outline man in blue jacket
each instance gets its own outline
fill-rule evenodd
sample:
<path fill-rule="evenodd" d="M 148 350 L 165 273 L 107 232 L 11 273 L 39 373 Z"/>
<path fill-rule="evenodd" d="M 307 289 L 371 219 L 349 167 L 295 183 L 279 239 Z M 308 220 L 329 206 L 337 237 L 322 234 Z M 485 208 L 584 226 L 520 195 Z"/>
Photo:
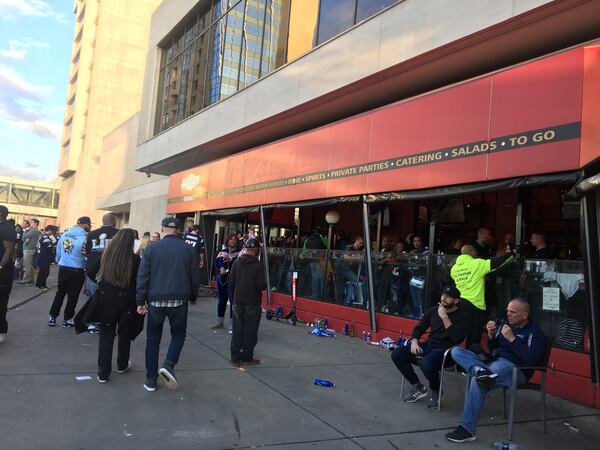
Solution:
<path fill-rule="evenodd" d="M 546 342 L 543 332 L 529 321 L 530 307 L 526 300 L 519 298 L 515 298 L 507 306 L 507 325 L 502 321 L 498 327 L 494 321 L 488 322 L 486 326 L 488 335 L 488 346 L 492 353 L 492 361 L 483 364 L 476 354 L 463 348 L 454 348 L 451 353 L 454 361 L 476 379 L 476 383 L 471 383 L 460 424 L 455 430 L 445 436 L 452 442 L 474 441 L 476 429 L 487 393 L 491 389 L 499 387 L 507 387 L 511 385 L 513 366 L 532 366 L 538 364 L 544 353 Z M 522 370 L 518 369 L 518 384 L 524 384 L 533 374 L 533 370 Z"/>
<path fill-rule="evenodd" d="M 56 254 L 56 261 L 59 267 L 58 278 L 58 287 L 49 315 L 48 326 L 56 326 L 56 319 L 60 314 L 65 295 L 68 297 L 66 306 L 64 312 L 63 328 L 75 327 L 73 319 L 77 302 L 85 279 L 86 254 L 85 249 L 86 237 L 91 228 L 91 221 L 89 217 L 83 216 L 78 219 L 77 224 L 63 233 L 57 245 Z"/>
<path fill-rule="evenodd" d="M 177 233 L 182 223 L 176 217 L 166 217 L 162 222 L 163 239 L 146 248 L 137 275 L 136 296 L 137 310 L 140 315 L 148 314 L 147 327 L 146 360 L 146 380 L 143 387 L 150 392 L 156 391 L 158 374 L 163 378 L 169 388 L 176 389 L 178 385 L 174 370 L 184 344 L 187 326 L 188 302 L 195 304 L 198 294 L 200 273 L 197 254 L 193 248 L 178 238 Z M 171 332 L 171 341 L 162 367 L 158 371 L 159 344 L 161 340 L 164 322 L 168 316 Z"/>

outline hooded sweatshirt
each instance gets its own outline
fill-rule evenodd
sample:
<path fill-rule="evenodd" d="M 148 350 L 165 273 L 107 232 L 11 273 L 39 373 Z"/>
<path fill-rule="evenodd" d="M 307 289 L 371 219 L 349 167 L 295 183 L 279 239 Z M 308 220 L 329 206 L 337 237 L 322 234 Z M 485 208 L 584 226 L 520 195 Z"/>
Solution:
<path fill-rule="evenodd" d="M 234 304 L 243 304 L 260 306 L 262 299 L 262 290 L 267 288 L 265 272 L 264 267 L 257 257 L 249 254 L 243 254 L 234 264 L 229 277 L 229 285 Z"/>
<path fill-rule="evenodd" d="M 60 266 L 78 269 L 83 269 L 86 264 L 86 258 L 84 252 L 86 240 L 86 231 L 77 225 L 72 227 L 62 234 L 56 248 L 56 262 Z"/>

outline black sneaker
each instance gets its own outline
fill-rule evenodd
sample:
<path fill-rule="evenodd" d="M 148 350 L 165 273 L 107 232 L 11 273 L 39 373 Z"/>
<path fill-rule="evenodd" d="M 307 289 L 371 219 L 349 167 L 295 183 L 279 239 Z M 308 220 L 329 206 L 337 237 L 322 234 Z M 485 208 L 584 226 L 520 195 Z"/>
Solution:
<path fill-rule="evenodd" d="M 424 386 L 420 385 L 422 386 L 415 386 L 412 390 L 408 395 L 404 397 L 404 401 L 409 403 L 413 403 L 427 396 L 427 390 Z"/>
<path fill-rule="evenodd" d="M 177 380 L 175 376 L 174 368 L 170 365 L 165 364 L 159 371 L 159 375 L 162 377 L 166 384 L 169 389 L 178 389 L 178 384 Z"/>
<path fill-rule="evenodd" d="M 145 382 L 144 385 L 144 389 L 149 392 L 153 392 L 156 391 L 157 387 L 157 379 L 155 378 L 149 378 L 147 377 Z"/>
<path fill-rule="evenodd" d="M 75 326 L 74 323 L 75 322 L 71 319 L 67 320 L 64 320 L 62 326 L 64 328 L 71 328 Z"/>
<path fill-rule="evenodd" d="M 56 326 L 56 318 L 51 316 L 50 316 L 48 320 L 48 326 L 52 327 Z"/>
<path fill-rule="evenodd" d="M 439 392 L 433 391 L 431 393 L 431 397 L 427 403 L 427 407 L 432 409 L 436 409 L 438 408 L 438 404 Z M 442 400 L 444 397 L 444 392 L 442 392 Z"/>
<path fill-rule="evenodd" d="M 497 374 L 492 372 L 487 369 L 483 368 L 479 368 L 476 372 L 476 381 L 479 386 L 486 388 L 490 388 L 496 383 L 498 376 Z"/>
<path fill-rule="evenodd" d="M 449 441 L 457 443 L 467 442 L 476 440 L 476 435 L 470 433 L 465 429 L 461 426 L 458 426 L 455 430 L 451 432 L 446 434 L 445 436 Z"/>

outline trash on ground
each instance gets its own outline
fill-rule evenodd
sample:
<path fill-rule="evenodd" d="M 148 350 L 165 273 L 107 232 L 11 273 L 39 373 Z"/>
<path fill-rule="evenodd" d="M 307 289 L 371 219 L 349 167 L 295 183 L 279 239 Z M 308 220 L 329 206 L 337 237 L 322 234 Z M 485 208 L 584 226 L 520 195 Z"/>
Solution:
<path fill-rule="evenodd" d="M 394 347 L 395 349 L 395 341 L 389 337 L 386 337 L 382 339 L 381 338 L 380 343 L 381 347 L 386 348 L 392 350 Z"/>
<path fill-rule="evenodd" d="M 314 327 L 310 334 L 317 336 L 332 337 L 336 337 L 336 333 L 335 330 L 331 329 L 324 329 L 316 327 Z"/>
<path fill-rule="evenodd" d="M 83 381 L 92 380 L 92 377 L 90 376 L 77 376 L 75 377 L 77 381 Z"/>
<path fill-rule="evenodd" d="M 335 385 L 332 381 L 321 379 L 314 379 L 314 384 L 319 386 L 328 387 L 335 387 Z"/>
<path fill-rule="evenodd" d="M 574 423 L 564 422 L 564 424 L 568 429 L 569 431 L 573 433 L 577 433 L 579 430 L 575 424 Z"/>

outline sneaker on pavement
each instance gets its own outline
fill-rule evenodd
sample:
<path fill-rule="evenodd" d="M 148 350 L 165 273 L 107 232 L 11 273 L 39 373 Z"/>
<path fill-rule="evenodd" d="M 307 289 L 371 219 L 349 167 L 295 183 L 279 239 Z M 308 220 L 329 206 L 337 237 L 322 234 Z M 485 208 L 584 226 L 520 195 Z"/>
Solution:
<path fill-rule="evenodd" d="M 242 360 L 241 363 L 243 365 L 257 365 L 261 363 L 261 361 L 257 359 L 253 358 L 249 360 Z"/>
<path fill-rule="evenodd" d="M 7 338 L 7 334 L 5 333 L 0 333 L 0 344 L 5 342 Z"/>
<path fill-rule="evenodd" d="M 149 392 L 153 392 L 156 391 L 157 387 L 157 380 L 154 378 L 149 378 L 147 377 L 145 382 L 144 385 L 144 389 Z"/>
<path fill-rule="evenodd" d="M 476 441 L 476 435 L 470 433 L 465 429 L 461 426 L 458 426 L 455 430 L 445 435 L 448 440 L 452 442 L 459 443 L 472 441 Z"/>
<path fill-rule="evenodd" d="M 496 383 L 498 375 L 492 372 L 487 369 L 481 367 L 476 369 L 475 375 L 476 381 L 480 387 L 488 388 L 492 386 Z"/>
<path fill-rule="evenodd" d="M 413 388 L 409 394 L 404 397 L 404 401 L 409 403 L 413 403 L 427 396 L 427 390 L 424 386 L 420 385 L 422 386 L 417 386 L 413 387 Z"/>
<path fill-rule="evenodd" d="M 132 365 L 131 361 L 129 359 L 127 366 L 123 369 L 118 369 L 117 372 L 119 374 L 121 374 L 125 373 L 130 370 L 130 369 Z"/>
<path fill-rule="evenodd" d="M 427 405 L 428 408 L 436 409 L 438 408 L 438 404 L 439 392 L 433 391 L 431 391 L 431 397 L 428 402 Z M 444 393 L 442 393 L 442 400 L 444 397 Z"/>
<path fill-rule="evenodd" d="M 162 377 L 166 384 L 167 388 L 172 389 L 178 389 L 178 383 L 174 371 L 173 367 L 168 365 L 164 365 L 159 371 L 159 375 Z"/>
<path fill-rule="evenodd" d="M 108 381 L 108 379 L 106 378 L 102 378 L 99 376 L 97 376 L 97 380 L 98 382 L 104 384 L 102 383 L 107 383 Z"/>
<path fill-rule="evenodd" d="M 71 328 L 75 326 L 74 323 L 73 319 L 68 319 L 70 320 L 64 320 L 62 326 L 64 328 Z"/>
<path fill-rule="evenodd" d="M 224 324 L 222 323 L 217 323 L 213 325 L 209 328 L 212 329 L 220 329 L 224 328 Z"/>
<path fill-rule="evenodd" d="M 242 360 L 236 359 L 231 358 L 230 360 L 230 364 L 231 364 L 236 367 L 241 365 L 241 361 Z"/>
<path fill-rule="evenodd" d="M 48 326 L 52 327 L 56 326 L 56 318 L 51 316 L 50 316 L 48 320 Z"/>

